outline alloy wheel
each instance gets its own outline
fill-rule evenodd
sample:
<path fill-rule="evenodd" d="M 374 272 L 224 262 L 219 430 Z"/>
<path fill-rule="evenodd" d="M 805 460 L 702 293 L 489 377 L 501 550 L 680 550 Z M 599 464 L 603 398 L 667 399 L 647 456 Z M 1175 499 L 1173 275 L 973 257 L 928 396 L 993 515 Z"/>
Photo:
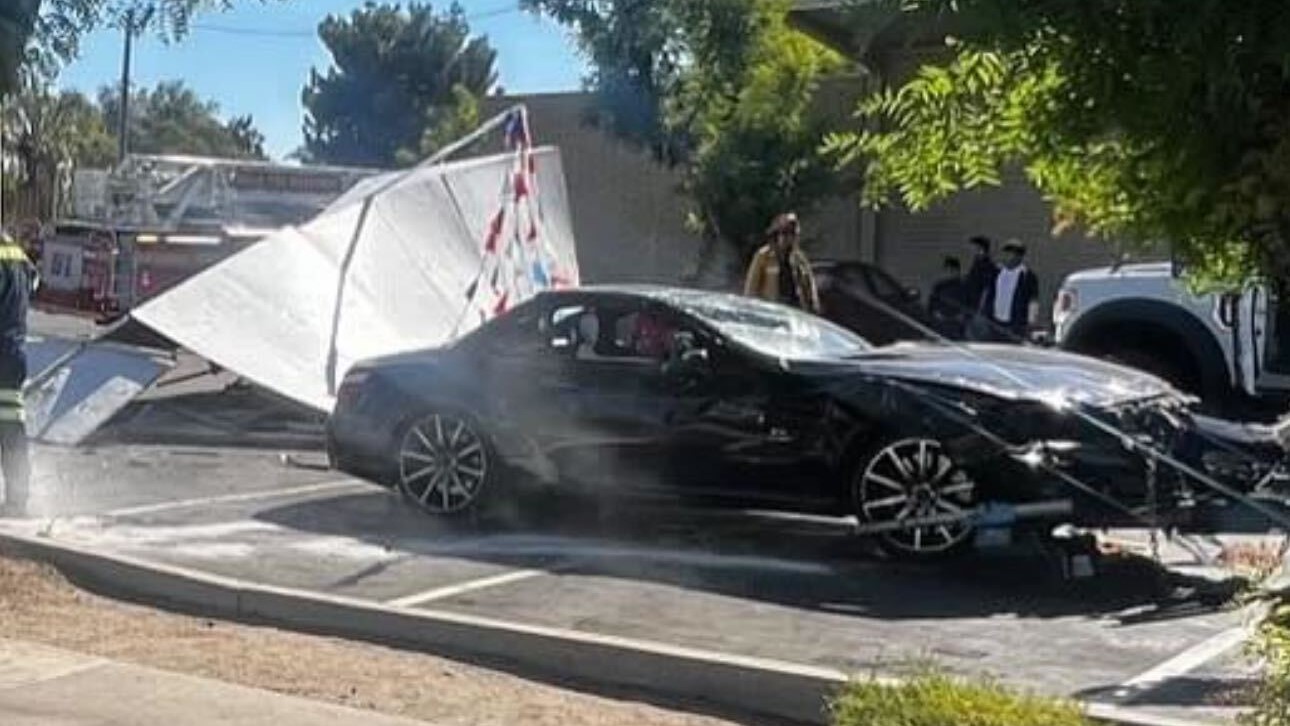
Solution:
<path fill-rule="evenodd" d="M 882 533 L 881 538 L 886 544 L 903 552 L 918 555 L 931 555 L 948 552 L 963 543 L 972 533 L 971 510 L 975 500 L 976 484 L 967 473 L 957 466 L 936 440 L 915 438 L 898 441 L 884 447 L 873 456 L 860 474 L 856 489 L 858 514 L 868 523 L 895 523 L 910 522 L 910 526 Z M 937 522 L 922 524 L 916 522 L 936 517 Z"/>
<path fill-rule="evenodd" d="M 399 453 L 399 486 L 402 492 L 422 509 L 433 514 L 449 514 L 465 510 L 475 503 L 481 495 L 488 475 L 488 454 L 484 441 L 467 420 L 453 415 L 433 414 L 410 425 L 402 440 Z"/>

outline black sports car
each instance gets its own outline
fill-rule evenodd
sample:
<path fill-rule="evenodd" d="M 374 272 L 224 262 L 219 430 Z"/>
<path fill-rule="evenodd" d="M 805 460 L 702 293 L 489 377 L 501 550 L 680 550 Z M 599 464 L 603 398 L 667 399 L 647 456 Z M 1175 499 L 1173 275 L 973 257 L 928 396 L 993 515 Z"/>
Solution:
<path fill-rule="evenodd" d="M 897 554 L 935 555 L 969 544 L 984 512 L 1035 510 L 1083 523 L 1110 524 L 1155 514 L 1183 512 L 1209 492 L 1143 455 L 1144 445 L 1202 467 L 1207 450 L 1188 398 L 1153 376 L 1085 357 L 1020 347 L 905 344 L 878 348 L 837 325 L 786 307 L 731 295 L 660 287 L 605 287 L 544 293 L 444 348 L 390 356 L 358 364 L 345 376 L 327 431 L 333 466 L 397 490 L 429 514 L 448 515 L 480 508 L 520 484 L 668 493 L 688 500 L 850 516 Z M 1241 453 L 1267 446 L 1279 452 L 1278 429 L 1248 435 L 1219 430 L 1226 447 Z M 1238 470 L 1241 480 L 1263 473 Z"/>

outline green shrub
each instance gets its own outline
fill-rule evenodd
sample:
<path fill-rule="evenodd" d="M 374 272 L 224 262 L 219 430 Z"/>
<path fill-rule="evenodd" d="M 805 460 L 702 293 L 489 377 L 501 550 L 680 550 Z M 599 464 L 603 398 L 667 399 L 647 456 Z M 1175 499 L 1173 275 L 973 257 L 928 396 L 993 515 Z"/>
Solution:
<path fill-rule="evenodd" d="M 1262 679 L 1257 690 L 1255 708 L 1249 713 L 1242 716 L 1239 722 L 1246 726 L 1283 726 L 1290 723 L 1290 596 L 1282 592 L 1280 601 L 1274 604 L 1267 617 L 1261 624 L 1257 635 L 1253 642 L 1253 653 L 1263 659 L 1264 667 Z"/>
<path fill-rule="evenodd" d="M 1075 703 L 1016 693 L 993 682 L 973 682 L 960 680 L 941 674 L 927 674 L 898 685 L 889 685 L 873 681 L 857 681 L 847 686 L 831 706 L 834 726 L 1087 726 L 1091 723 Z"/>

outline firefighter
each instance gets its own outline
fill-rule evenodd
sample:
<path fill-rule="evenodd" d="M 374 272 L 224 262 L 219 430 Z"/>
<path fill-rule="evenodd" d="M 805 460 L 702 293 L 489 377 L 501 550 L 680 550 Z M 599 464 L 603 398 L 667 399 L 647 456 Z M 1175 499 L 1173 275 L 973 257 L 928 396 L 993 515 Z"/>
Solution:
<path fill-rule="evenodd" d="M 22 391 L 27 373 L 26 357 L 24 352 L 29 298 L 36 286 L 36 272 L 23 249 L 7 234 L 0 232 L 0 469 L 3 473 L 4 485 L 3 507 L 0 511 L 4 516 L 24 516 L 26 510 L 30 470 Z"/>

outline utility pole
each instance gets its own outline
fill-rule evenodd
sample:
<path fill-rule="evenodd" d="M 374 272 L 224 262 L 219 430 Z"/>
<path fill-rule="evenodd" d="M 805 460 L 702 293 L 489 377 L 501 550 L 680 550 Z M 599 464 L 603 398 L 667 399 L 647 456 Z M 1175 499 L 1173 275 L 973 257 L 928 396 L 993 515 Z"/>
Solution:
<path fill-rule="evenodd" d="M 124 32 L 124 48 L 121 81 L 118 126 L 118 164 L 124 161 L 129 152 L 129 114 L 132 58 L 134 36 L 144 28 L 150 21 L 156 7 L 149 3 L 141 13 L 137 4 L 128 9 L 123 20 Z"/>
<path fill-rule="evenodd" d="M 118 127 L 118 164 L 123 163 L 129 151 L 129 132 L 128 121 L 129 117 L 130 85 L 133 39 L 135 24 L 135 8 L 131 7 L 127 12 L 124 19 L 124 48 L 120 92 Z"/>

